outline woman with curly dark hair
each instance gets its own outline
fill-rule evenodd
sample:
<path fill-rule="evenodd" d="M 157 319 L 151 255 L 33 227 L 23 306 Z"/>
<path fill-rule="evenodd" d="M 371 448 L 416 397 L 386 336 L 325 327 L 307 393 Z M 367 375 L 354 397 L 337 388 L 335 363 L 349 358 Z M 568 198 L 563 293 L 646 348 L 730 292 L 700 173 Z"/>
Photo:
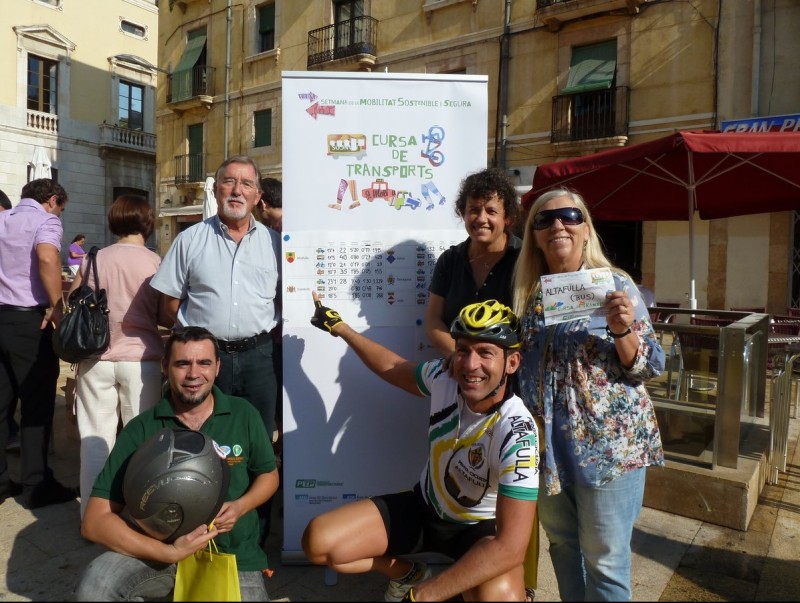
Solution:
<path fill-rule="evenodd" d="M 462 182 L 455 204 L 455 212 L 463 221 L 468 237 L 465 241 L 446 250 L 437 260 L 429 289 L 428 304 L 424 323 L 426 335 L 441 355 L 448 357 L 455 351 L 455 344 L 450 332 L 450 325 L 465 305 L 494 298 L 503 304 L 510 305 L 513 301 L 511 285 L 513 271 L 522 241 L 511 232 L 521 213 L 515 189 L 504 170 L 489 168 L 468 175 Z"/>

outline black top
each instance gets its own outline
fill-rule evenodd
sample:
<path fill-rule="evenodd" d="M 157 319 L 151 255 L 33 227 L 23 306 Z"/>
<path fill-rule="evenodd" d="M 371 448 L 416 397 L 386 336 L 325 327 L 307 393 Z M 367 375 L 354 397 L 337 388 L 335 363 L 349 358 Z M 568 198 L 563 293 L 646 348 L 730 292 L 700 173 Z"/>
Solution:
<path fill-rule="evenodd" d="M 469 238 L 443 252 L 436 263 L 428 292 L 444 297 L 444 322 L 448 327 L 457 316 L 461 309 L 468 304 L 491 299 L 496 299 L 510 308 L 513 304 L 512 279 L 514 267 L 520 252 L 521 239 L 509 232 L 506 252 L 490 271 L 482 287 L 477 287 L 471 269 L 468 254 L 470 240 Z"/>

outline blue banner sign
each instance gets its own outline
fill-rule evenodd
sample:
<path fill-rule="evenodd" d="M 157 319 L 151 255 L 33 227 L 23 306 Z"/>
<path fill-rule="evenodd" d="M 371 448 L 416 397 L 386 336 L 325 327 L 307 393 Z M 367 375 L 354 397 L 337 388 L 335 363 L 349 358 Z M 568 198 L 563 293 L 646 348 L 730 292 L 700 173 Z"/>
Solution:
<path fill-rule="evenodd" d="M 795 132 L 800 131 L 800 114 L 768 116 L 734 120 L 729 120 L 721 122 L 721 131 L 729 133 L 748 133 L 771 132 Z"/>

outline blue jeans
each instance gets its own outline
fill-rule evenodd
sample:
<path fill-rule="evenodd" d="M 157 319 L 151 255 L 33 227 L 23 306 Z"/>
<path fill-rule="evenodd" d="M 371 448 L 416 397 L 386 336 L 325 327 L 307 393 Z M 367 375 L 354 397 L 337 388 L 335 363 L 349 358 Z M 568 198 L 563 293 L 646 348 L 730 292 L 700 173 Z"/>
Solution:
<path fill-rule="evenodd" d="M 261 414 L 271 444 L 275 428 L 276 408 L 278 397 L 278 386 L 273 359 L 273 342 L 271 338 L 264 343 L 255 348 L 241 352 L 220 352 L 221 367 L 215 383 L 223 393 L 244 398 L 250 402 Z M 259 523 L 259 542 L 263 548 L 271 532 L 271 513 L 273 497 L 257 508 Z"/>
<path fill-rule="evenodd" d="M 538 502 L 539 519 L 550 541 L 549 549 L 562 601 L 631 601 L 630 571 L 631 563 L 631 542 L 633 527 L 642 507 L 646 473 L 646 468 L 636 468 L 599 487 L 571 485 L 555 496 L 540 496 Z"/>
<path fill-rule="evenodd" d="M 86 568 L 76 588 L 75 597 L 77 601 L 143 601 L 152 599 L 171 600 L 175 579 L 176 565 L 143 560 L 110 551 L 102 554 L 93 560 Z M 259 571 L 238 571 L 242 601 L 270 601 L 261 571 Z"/>
<path fill-rule="evenodd" d="M 223 393 L 244 398 L 250 402 L 260 413 L 269 437 L 272 438 L 275 427 L 275 420 L 278 388 L 273 359 L 273 342 L 271 338 L 258 347 L 240 352 L 220 352 L 221 367 L 215 383 Z"/>

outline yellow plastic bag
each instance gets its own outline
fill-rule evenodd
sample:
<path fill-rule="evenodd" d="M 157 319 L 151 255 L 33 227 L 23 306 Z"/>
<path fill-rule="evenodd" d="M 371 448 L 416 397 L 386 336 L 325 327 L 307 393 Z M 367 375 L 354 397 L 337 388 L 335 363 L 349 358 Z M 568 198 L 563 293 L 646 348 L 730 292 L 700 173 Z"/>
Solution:
<path fill-rule="evenodd" d="M 235 555 L 218 552 L 216 545 L 212 539 L 207 547 L 180 561 L 177 566 L 173 601 L 241 601 L 241 597 L 236 559 Z"/>

